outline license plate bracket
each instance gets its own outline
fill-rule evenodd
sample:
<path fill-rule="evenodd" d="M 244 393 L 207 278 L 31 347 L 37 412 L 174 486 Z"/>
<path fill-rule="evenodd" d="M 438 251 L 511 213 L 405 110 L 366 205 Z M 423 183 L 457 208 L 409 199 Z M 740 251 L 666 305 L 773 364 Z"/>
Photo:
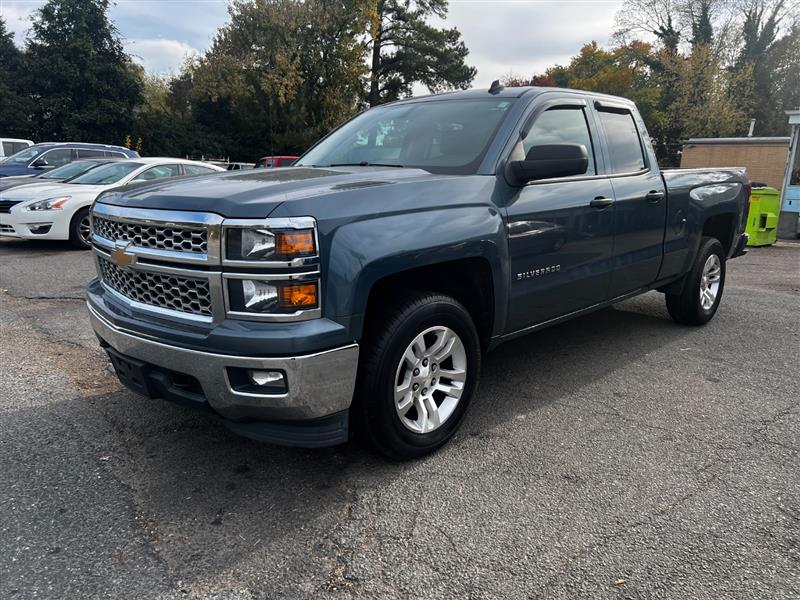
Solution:
<path fill-rule="evenodd" d="M 147 364 L 143 362 L 121 354 L 111 348 L 105 348 L 116 374 L 121 383 L 131 390 L 141 395 L 151 398 L 157 397 L 149 381 Z"/>

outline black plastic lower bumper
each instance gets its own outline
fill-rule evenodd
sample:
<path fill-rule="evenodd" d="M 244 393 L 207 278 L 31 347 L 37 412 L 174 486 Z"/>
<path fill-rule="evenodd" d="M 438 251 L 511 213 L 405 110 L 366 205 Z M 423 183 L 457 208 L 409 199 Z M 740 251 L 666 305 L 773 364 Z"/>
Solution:
<path fill-rule="evenodd" d="M 194 377 L 153 365 L 119 353 L 101 339 L 101 344 L 106 351 L 121 383 L 136 393 L 151 398 L 160 398 L 212 414 L 233 432 L 258 441 L 293 447 L 320 448 L 346 443 L 349 438 L 349 411 L 345 410 L 322 418 L 283 422 L 273 422 L 253 420 L 233 421 L 224 418 L 215 412 L 204 396 L 202 388 Z"/>
<path fill-rule="evenodd" d="M 746 246 L 749 239 L 749 233 L 742 233 L 739 238 L 732 254 L 730 258 L 734 258 L 745 255 L 747 252 Z"/>

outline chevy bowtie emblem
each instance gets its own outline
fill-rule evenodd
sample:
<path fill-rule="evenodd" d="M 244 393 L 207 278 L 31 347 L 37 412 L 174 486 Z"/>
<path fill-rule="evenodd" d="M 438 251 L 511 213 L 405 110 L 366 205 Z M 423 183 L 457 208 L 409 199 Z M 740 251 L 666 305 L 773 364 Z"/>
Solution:
<path fill-rule="evenodd" d="M 123 246 L 118 246 L 111 252 L 110 257 L 113 262 L 118 266 L 124 268 L 131 266 L 136 262 L 136 255 L 127 252 L 128 247 L 132 244 L 129 243 Z"/>

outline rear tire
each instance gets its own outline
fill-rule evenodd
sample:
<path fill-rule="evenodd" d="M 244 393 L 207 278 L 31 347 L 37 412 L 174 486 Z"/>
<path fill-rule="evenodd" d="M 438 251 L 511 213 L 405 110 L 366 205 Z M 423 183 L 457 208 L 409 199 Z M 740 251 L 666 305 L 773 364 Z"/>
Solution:
<path fill-rule="evenodd" d="M 666 302 L 668 311 L 672 319 L 678 323 L 688 325 L 703 325 L 710 321 L 716 312 L 722 297 L 725 281 L 726 269 L 724 248 L 716 238 L 708 237 L 703 237 L 698 252 L 695 263 L 687 275 L 680 294 L 666 294 Z"/>
<path fill-rule="evenodd" d="M 436 450 L 447 442 L 459 428 L 478 383 L 481 360 L 479 336 L 468 311 L 458 302 L 449 296 L 422 292 L 401 300 L 381 316 L 382 323 L 366 335 L 362 348 L 357 398 L 353 408 L 353 419 L 356 433 L 378 451 L 393 460 L 408 460 L 421 457 Z"/>
<path fill-rule="evenodd" d="M 76 248 L 86 250 L 91 248 L 90 207 L 85 207 L 76 212 L 70 223 L 69 236 L 70 243 Z"/>

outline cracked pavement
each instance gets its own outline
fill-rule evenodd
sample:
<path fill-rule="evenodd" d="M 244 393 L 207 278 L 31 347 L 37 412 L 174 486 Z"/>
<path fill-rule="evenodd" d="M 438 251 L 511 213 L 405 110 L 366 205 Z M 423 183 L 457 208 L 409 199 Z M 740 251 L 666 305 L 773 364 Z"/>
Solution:
<path fill-rule="evenodd" d="M 705 328 L 684 328 L 669 321 L 661 294 L 653 292 L 611 308 L 504 345 L 486 358 L 480 389 L 460 433 L 440 453 L 415 463 L 389 464 L 355 444 L 321 451 L 282 449 L 239 438 L 209 418 L 167 403 L 140 398 L 119 387 L 96 343 L 82 303 L 82 287 L 93 271 L 90 255 L 63 245 L 0 240 L 0 598 L 213 598 L 226 600 L 280 598 L 800 598 L 800 244 L 757 249 L 730 263 L 723 302 L 715 319 Z"/>

